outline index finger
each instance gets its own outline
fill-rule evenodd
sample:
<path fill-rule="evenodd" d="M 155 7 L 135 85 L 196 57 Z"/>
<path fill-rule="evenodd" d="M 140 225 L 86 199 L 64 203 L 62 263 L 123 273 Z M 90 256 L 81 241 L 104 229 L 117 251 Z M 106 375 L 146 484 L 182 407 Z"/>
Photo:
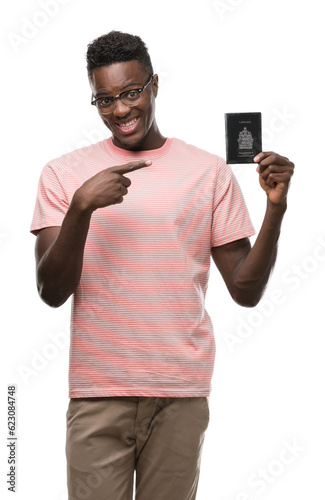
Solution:
<path fill-rule="evenodd" d="M 262 152 L 255 156 L 254 161 L 259 163 L 257 164 L 259 164 L 256 170 L 261 173 L 262 172 L 268 167 L 271 165 L 275 165 L 283 167 L 291 167 L 292 163 L 285 157 L 273 152 Z"/>
<path fill-rule="evenodd" d="M 273 162 L 278 164 L 285 165 L 289 160 L 285 157 L 273 152 L 274 151 L 269 151 L 267 152 L 261 152 L 255 156 L 253 160 L 258 163 L 267 164 L 270 162 L 272 163 Z"/>
<path fill-rule="evenodd" d="M 126 164 L 118 166 L 111 167 L 110 170 L 117 173 L 124 174 L 148 166 L 152 164 L 152 160 L 148 160 L 144 161 L 140 161 L 130 162 Z"/>

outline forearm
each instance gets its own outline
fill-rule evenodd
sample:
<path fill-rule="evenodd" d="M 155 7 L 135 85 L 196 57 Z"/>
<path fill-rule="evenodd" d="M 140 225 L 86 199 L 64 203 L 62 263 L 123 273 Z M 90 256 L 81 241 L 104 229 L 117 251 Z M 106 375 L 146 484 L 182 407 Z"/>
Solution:
<path fill-rule="evenodd" d="M 57 307 L 63 304 L 75 290 L 79 283 L 82 270 L 84 249 L 88 233 L 91 216 L 91 211 L 81 210 L 77 204 L 72 201 L 63 222 L 57 237 L 41 258 L 37 266 L 37 285 L 40 296 L 47 304 L 53 307 Z"/>
<path fill-rule="evenodd" d="M 234 280 L 236 287 L 237 301 L 246 305 L 253 306 L 257 304 L 263 293 L 276 260 L 277 250 L 277 243 L 279 238 L 282 220 L 286 209 L 286 203 L 279 205 L 274 205 L 268 201 L 266 213 L 261 228 L 254 245 L 239 265 L 235 273 Z"/>

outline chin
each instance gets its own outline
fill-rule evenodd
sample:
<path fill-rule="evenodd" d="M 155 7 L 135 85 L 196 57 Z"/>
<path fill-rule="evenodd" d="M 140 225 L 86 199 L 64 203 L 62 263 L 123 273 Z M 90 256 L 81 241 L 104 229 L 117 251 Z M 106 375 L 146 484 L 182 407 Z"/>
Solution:
<path fill-rule="evenodd" d="M 131 137 L 127 139 L 128 138 L 122 137 L 124 138 L 119 138 L 117 139 L 122 148 L 128 150 L 137 150 L 141 149 L 144 139 L 143 137 L 139 138 L 134 137 L 134 138 Z"/>

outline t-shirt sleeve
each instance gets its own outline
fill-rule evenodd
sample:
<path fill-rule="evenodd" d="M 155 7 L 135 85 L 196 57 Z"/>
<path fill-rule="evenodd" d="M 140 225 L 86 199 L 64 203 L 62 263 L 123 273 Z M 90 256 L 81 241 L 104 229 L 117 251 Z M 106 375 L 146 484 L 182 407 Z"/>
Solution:
<path fill-rule="evenodd" d="M 40 229 L 47 227 L 61 226 L 63 220 L 68 209 L 69 204 L 64 187 L 64 177 L 60 171 L 54 169 L 53 165 L 47 164 L 44 168 L 41 174 L 38 186 L 37 197 L 30 231 L 36 235 Z"/>
<path fill-rule="evenodd" d="M 214 247 L 226 244 L 236 240 L 254 235 L 255 231 L 250 218 L 244 199 L 242 192 L 236 179 L 230 167 L 220 157 L 219 164 L 219 168 L 217 173 L 213 199 L 213 206 L 211 240 L 211 247 Z"/>

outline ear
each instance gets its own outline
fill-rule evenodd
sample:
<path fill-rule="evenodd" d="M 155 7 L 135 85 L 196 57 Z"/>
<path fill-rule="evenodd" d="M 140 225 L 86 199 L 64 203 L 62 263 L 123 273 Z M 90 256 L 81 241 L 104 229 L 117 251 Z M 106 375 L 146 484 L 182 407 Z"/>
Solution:
<path fill-rule="evenodd" d="M 157 74 L 154 74 L 154 75 L 152 79 L 152 86 L 155 98 L 157 96 L 158 92 L 159 84 L 158 86 L 158 81 L 159 79 Z"/>

